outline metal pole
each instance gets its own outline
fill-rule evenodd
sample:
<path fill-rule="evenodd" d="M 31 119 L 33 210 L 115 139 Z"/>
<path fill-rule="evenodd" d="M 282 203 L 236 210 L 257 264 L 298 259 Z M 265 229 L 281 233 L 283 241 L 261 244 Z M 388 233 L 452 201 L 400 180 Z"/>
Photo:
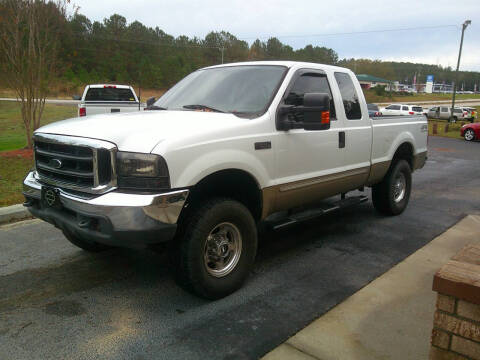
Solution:
<path fill-rule="evenodd" d="M 139 71 L 138 86 L 138 108 L 139 112 L 141 108 L 140 103 L 141 105 L 141 71 Z"/>
<path fill-rule="evenodd" d="M 221 50 L 221 62 L 223 65 L 224 61 L 224 47 L 223 47 L 219 50 Z"/>
<path fill-rule="evenodd" d="M 456 86 L 458 79 L 458 73 L 460 62 L 463 44 L 464 34 L 465 30 L 467 27 L 471 22 L 469 19 L 462 24 L 462 30 L 461 39 L 458 58 L 456 71 L 455 73 L 455 77 L 453 85 L 453 92 L 452 101 L 451 114 L 450 121 L 453 121 L 453 117 L 455 102 L 456 90 Z"/>

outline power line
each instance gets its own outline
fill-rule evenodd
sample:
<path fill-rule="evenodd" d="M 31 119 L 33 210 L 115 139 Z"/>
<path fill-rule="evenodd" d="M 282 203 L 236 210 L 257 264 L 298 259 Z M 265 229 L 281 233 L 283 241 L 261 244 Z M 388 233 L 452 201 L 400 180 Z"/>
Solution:
<path fill-rule="evenodd" d="M 388 32 L 407 31 L 422 30 L 443 28 L 452 27 L 458 28 L 458 25 L 436 25 L 434 26 L 428 26 L 405 28 L 383 29 L 361 31 L 345 32 L 330 33 L 308 34 L 290 35 L 286 35 L 268 36 L 270 35 L 251 37 L 240 37 L 239 39 L 245 40 L 250 39 L 273 38 L 271 37 L 284 38 L 292 38 L 315 37 L 330 36 L 351 35 L 358 34 L 381 33 Z"/>
<path fill-rule="evenodd" d="M 316 37 L 331 36 L 352 35 L 361 34 L 380 33 L 404 31 L 427 30 L 453 27 L 458 29 L 458 25 L 437 25 L 433 26 L 426 26 L 405 28 L 383 29 L 361 31 L 345 32 L 329 33 L 285 35 L 270 35 L 246 37 L 241 37 L 235 38 L 238 40 L 265 39 L 266 38 L 305 38 Z M 197 48 L 207 48 L 222 49 L 223 45 L 216 46 L 198 45 L 168 44 L 151 41 L 129 38 L 130 39 L 121 38 L 117 38 L 113 36 L 98 35 L 91 32 L 86 33 L 73 31 L 75 34 L 91 36 L 94 38 L 106 40 L 111 40 L 146 44 L 149 45 L 172 47 Z M 174 38 L 175 42 L 178 38 Z M 186 37 L 189 41 L 190 38 Z"/>

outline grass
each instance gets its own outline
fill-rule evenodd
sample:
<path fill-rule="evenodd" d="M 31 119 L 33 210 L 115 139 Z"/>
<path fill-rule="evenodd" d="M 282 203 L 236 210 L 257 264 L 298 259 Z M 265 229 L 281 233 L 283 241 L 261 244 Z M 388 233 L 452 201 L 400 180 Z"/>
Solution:
<path fill-rule="evenodd" d="M 448 124 L 448 130 L 449 131 L 445 132 L 445 128 L 447 124 L 447 121 L 443 120 L 429 120 L 428 124 L 429 130 L 429 135 L 431 136 L 437 136 L 455 138 L 461 138 L 460 133 L 461 123 L 456 123 L 452 124 L 452 123 Z M 434 124 L 438 125 L 437 126 L 437 134 L 435 135 L 433 133 Z"/>
<path fill-rule="evenodd" d="M 15 150 L 25 147 L 27 143 L 24 127 L 21 118 L 20 105 L 18 102 L 10 101 L 0 101 L 0 151 Z M 40 125 L 44 125 L 56 121 L 77 116 L 77 106 L 68 105 L 46 104 Z"/>
<path fill-rule="evenodd" d="M 0 101 L 0 206 L 6 206 L 23 202 L 22 189 L 22 181 L 28 171 L 32 168 L 33 162 L 31 154 L 25 151 L 14 151 L 24 148 L 27 143 L 23 123 L 21 119 L 20 106 L 19 102 L 7 101 Z M 46 104 L 41 123 L 42 126 L 55 121 L 77 116 L 77 106 L 67 105 Z"/>
<path fill-rule="evenodd" d="M 21 155 L 13 156 L 2 156 L 0 152 L 0 207 L 21 203 L 24 201 L 22 193 L 22 182 L 27 173 L 32 167 L 33 164 L 32 157 L 25 157 Z"/>

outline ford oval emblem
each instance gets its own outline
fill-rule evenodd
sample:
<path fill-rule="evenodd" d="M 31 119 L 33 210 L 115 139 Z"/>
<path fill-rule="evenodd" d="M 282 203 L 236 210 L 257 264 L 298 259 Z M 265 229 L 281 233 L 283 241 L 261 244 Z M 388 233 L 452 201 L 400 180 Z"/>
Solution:
<path fill-rule="evenodd" d="M 56 169 L 60 169 L 62 166 L 62 161 L 58 159 L 54 158 L 49 160 L 49 166 L 50 166 Z"/>

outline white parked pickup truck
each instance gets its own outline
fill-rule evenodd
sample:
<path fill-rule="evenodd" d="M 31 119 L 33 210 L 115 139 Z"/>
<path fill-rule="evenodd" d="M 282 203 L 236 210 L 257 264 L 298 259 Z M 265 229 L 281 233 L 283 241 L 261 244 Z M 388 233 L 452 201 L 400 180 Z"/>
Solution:
<path fill-rule="evenodd" d="M 349 205 L 366 200 L 367 196 L 344 196 L 349 191 L 372 187 L 373 206 L 385 215 L 397 215 L 403 212 L 409 201 L 412 184 L 412 172 L 424 166 L 427 153 L 427 122 L 424 116 L 370 117 L 361 88 L 354 74 L 348 69 L 320 64 L 280 61 L 236 63 L 203 68 L 189 75 L 173 87 L 145 111 L 114 115 L 98 115 L 62 121 L 47 125 L 34 132 L 35 168 L 24 180 L 25 204 L 33 215 L 51 223 L 62 230 L 68 240 L 87 251 L 100 251 L 112 246 L 141 247 L 168 243 L 175 265 L 174 272 L 180 285 L 199 295 L 211 299 L 223 297 L 238 289 L 247 277 L 256 256 L 258 226 L 267 224 L 276 229 Z"/>
<path fill-rule="evenodd" d="M 140 103 L 134 90 L 131 86 L 125 85 L 99 84 L 87 85 L 84 90 L 81 100 L 78 106 L 78 116 L 83 116 L 110 113 L 129 112 L 142 110 L 146 107 Z"/>

